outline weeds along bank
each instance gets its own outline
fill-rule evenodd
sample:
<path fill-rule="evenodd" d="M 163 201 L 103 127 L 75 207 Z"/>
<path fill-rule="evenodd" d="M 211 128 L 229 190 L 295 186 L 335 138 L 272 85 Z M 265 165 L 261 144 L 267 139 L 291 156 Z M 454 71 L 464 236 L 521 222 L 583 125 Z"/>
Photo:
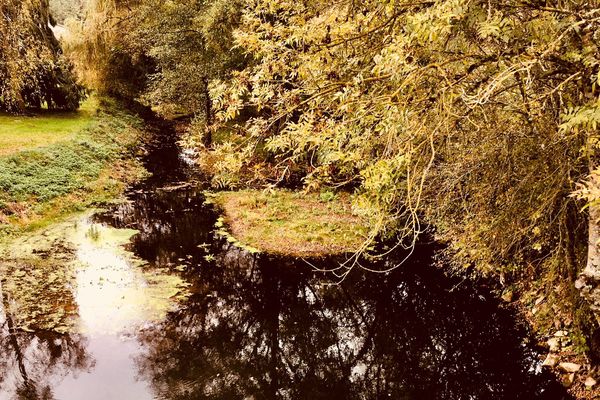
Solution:
<path fill-rule="evenodd" d="M 97 101 L 88 101 L 78 113 L 39 113 L 33 116 L 0 115 L 0 238 L 46 225 L 67 214 L 110 202 L 120 195 L 128 184 L 141 178 L 146 173 L 135 157 L 144 133 L 144 125 L 141 119 L 128 112 L 113 100 L 104 98 Z"/>

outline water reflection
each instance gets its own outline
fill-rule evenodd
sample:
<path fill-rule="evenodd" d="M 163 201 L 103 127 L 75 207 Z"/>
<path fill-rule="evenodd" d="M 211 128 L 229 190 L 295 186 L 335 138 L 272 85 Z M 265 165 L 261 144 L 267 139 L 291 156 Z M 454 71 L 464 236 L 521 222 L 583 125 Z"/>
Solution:
<path fill-rule="evenodd" d="M 29 333 L 18 330 L 15 326 L 13 317 L 10 312 L 10 299 L 2 291 L 0 286 L 0 297 L 2 305 L 0 309 L 0 400 L 50 400 L 55 399 L 54 389 L 56 380 L 71 374 L 90 370 L 94 366 L 94 361 L 86 350 L 88 344 L 86 339 L 80 335 L 63 335 L 47 332 Z"/>
<path fill-rule="evenodd" d="M 150 400 L 155 398 L 148 383 L 143 380 L 138 379 L 134 359 L 143 353 L 139 343 L 133 338 L 114 335 L 102 335 L 91 338 L 85 350 L 94 357 L 94 367 L 81 373 L 71 374 L 57 381 L 54 390 L 56 400 Z"/>
<path fill-rule="evenodd" d="M 185 282 L 178 277 L 157 269 L 141 268 L 147 263 L 121 247 L 139 232 L 132 230 L 115 229 L 87 221 L 83 221 L 78 229 L 76 257 L 79 267 L 76 274 L 75 297 L 78 308 L 79 324 L 80 330 L 92 335 L 116 334 L 135 331 L 137 326 L 163 318 L 167 311 L 174 306 L 172 298 L 185 292 Z"/>
<path fill-rule="evenodd" d="M 154 398 L 149 385 L 137 379 L 134 358 L 143 352 L 134 335 L 140 326 L 162 319 L 177 304 L 176 299 L 185 299 L 186 285 L 181 278 L 156 268 L 145 268 L 146 263 L 122 247 L 137 232 L 132 230 L 119 230 L 91 222 L 88 217 L 82 216 L 60 223 L 61 235 L 51 235 L 62 246 L 40 253 L 39 249 L 49 246 L 43 239 L 49 235 L 43 231 L 37 235 L 39 243 L 31 246 L 26 258 L 10 260 L 3 269 L 2 281 L 8 285 L 0 293 L 0 400 L 25 399 L 74 399 L 101 400 L 122 398 L 140 400 Z M 69 329 L 65 328 L 65 304 L 71 305 L 72 311 L 76 316 Z M 35 332 L 29 332 L 31 327 L 37 328 Z M 45 323 L 56 320 L 53 324 Z"/>
<path fill-rule="evenodd" d="M 525 332 L 516 327 L 511 316 L 467 291 L 449 292 L 451 282 L 429 267 L 408 267 L 385 276 L 355 274 L 341 286 L 323 285 L 325 277 L 312 274 L 306 267 L 283 260 L 258 260 L 232 249 L 219 255 L 214 265 L 203 264 L 198 271 L 197 290 L 187 307 L 169 315 L 163 323 L 145 330 L 139 336 L 146 353 L 136 360 L 142 377 L 151 381 L 157 398 L 166 399 L 442 399 L 466 399 L 567 398 L 564 390 L 548 376 L 533 373 L 538 363 L 535 355 L 520 344 Z"/>
<path fill-rule="evenodd" d="M 206 254 L 201 244 L 209 244 L 214 241 L 212 230 L 216 219 L 216 215 L 209 205 L 204 204 L 205 198 L 199 189 L 186 186 L 180 188 L 175 187 L 159 188 L 154 191 L 142 190 L 131 193 L 129 203 L 120 206 L 110 212 L 95 216 L 98 222 L 124 229 L 136 229 L 140 233 L 133 237 L 128 249 L 141 258 L 156 266 L 177 266 L 190 264 L 190 260 L 201 257 Z"/>
<path fill-rule="evenodd" d="M 0 309 L 0 400 L 80 400 L 305 399 L 564 399 L 567 393 L 553 378 L 540 373 L 538 355 L 522 342 L 526 335 L 512 316 L 468 287 L 452 290 L 456 283 L 432 267 L 426 250 L 408 264 L 388 275 L 354 273 L 340 286 L 327 285 L 327 276 L 314 273 L 306 264 L 280 259 L 256 258 L 214 239 L 212 232 L 216 217 L 199 190 L 190 185 L 191 173 L 179 154 L 174 131 L 168 130 L 150 145 L 146 164 L 154 176 L 128 194 L 129 202 L 78 225 L 73 253 L 79 261 L 73 284 L 61 284 L 75 301 L 82 334 L 27 333 L 15 327 L 10 298 L 3 294 Z M 182 295 L 184 279 L 191 286 L 185 302 L 171 312 L 172 298 Z M 116 232 L 108 227 L 131 229 L 115 240 L 104 240 Z M 71 260 L 64 260 L 57 265 L 61 271 Z M 127 252 L 119 246 L 127 241 Z"/>
<path fill-rule="evenodd" d="M 155 399 L 384 399 L 470 399 L 567 398 L 565 390 L 550 376 L 538 373 L 538 356 L 521 343 L 526 333 L 517 327 L 513 317 L 490 302 L 482 301 L 472 289 L 450 290 L 456 284 L 431 267 L 427 252 L 413 259 L 409 265 L 386 276 L 353 274 L 342 286 L 328 286 L 324 275 L 314 274 L 307 265 L 289 260 L 259 259 L 214 240 L 212 230 L 216 216 L 199 191 L 186 185 L 185 165 L 168 149 L 167 163 L 149 162 L 156 177 L 168 177 L 169 185 L 158 179 L 129 194 L 130 202 L 98 217 L 99 222 L 140 231 L 132 240 L 129 249 L 155 267 L 168 268 L 186 278 L 192 285 L 193 294 L 182 308 L 168 314 L 163 322 L 145 327 L 137 336 L 142 353 L 135 357 L 139 381 L 148 381 Z M 160 146 L 150 159 L 160 160 Z M 174 165 L 180 172 L 172 174 Z"/>

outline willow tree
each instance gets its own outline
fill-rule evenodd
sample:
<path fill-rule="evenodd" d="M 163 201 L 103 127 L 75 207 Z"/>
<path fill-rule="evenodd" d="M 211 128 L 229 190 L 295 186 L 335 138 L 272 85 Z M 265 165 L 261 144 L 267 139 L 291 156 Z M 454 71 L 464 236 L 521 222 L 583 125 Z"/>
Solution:
<path fill-rule="evenodd" d="M 240 27 L 234 34 L 237 44 L 256 60 L 231 80 L 213 83 L 213 94 L 220 121 L 230 121 L 250 106 L 259 113 L 241 128 L 235 138 L 211 149 L 216 184 L 236 187 L 250 180 L 272 185 L 301 185 L 310 190 L 345 187 L 356 192 L 355 209 L 371 219 L 372 237 L 396 236 L 399 244 L 412 247 L 423 232 L 423 222 L 436 227 L 435 235 L 449 244 L 449 252 L 458 265 L 472 265 L 483 273 L 510 279 L 538 280 L 549 296 L 556 296 L 555 288 L 561 286 L 571 296 L 574 281 L 586 263 L 586 251 L 595 259 L 597 243 L 594 193 L 600 192 L 589 174 L 597 169 L 597 78 L 600 53 L 596 45 L 600 9 L 585 1 L 532 3 L 511 0 L 503 2 L 452 0 L 448 1 L 405 2 L 398 0 L 352 2 L 247 0 Z M 599 277 L 600 267 L 586 269 L 586 276 Z M 587 202 L 592 204 L 591 213 L 582 210 Z M 586 240 L 589 221 L 592 235 Z"/>
<path fill-rule="evenodd" d="M 560 297 L 553 288 L 560 286 L 573 296 L 573 283 L 590 257 L 582 286 L 593 286 L 600 275 L 596 210 L 599 201 L 597 149 L 598 95 L 596 90 L 600 58 L 597 46 L 600 7 L 584 0 L 543 2 L 470 0 L 404 2 L 400 0 L 335 1 L 315 0 L 165 1 L 139 0 L 122 7 L 109 0 L 97 0 L 99 17 L 95 30 L 101 39 L 83 48 L 105 64 L 89 63 L 82 56 L 79 65 L 106 65 L 99 81 L 113 88 L 132 75 L 127 63 L 144 58 L 153 69 L 139 70 L 149 83 L 144 98 L 152 105 L 210 115 L 209 104 L 218 114 L 212 131 L 225 126 L 231 133 L 227 139 L 214 143 L 206 160 L 214 172 L 215 185 L 235 187 L 246 185 L 295 186 L 310 190 L 348 189 L 355 192 L 355 209 L 370 219 L 371 233 L 364 250 L 378 237 L 395 238 L 399 246 L 413 247 L 427 226 L 435 226 L 436 237 L 449 243 L 449 253 L 458 265 L 473 265 L 481 272 L 506 279 L 539 280 L 549 296 Z M 243 52 L 247 59 L 232 68 L 230 48 Z M 251 117 L 234 129 L 230 126 L 243 114 Z M 212 78 L 210 98 L 206 96 L 206 82 Z"/>
<path fill-rule="evenodd" d="M 152 60 L 132 53 L 126 40 L 127 32 L 134 28 L 128 23 L 134 15 L 134 10 L 139 1 L 133 0 L 86 0 L 83 5 L 83 18 L 66 20 L 67 33 L 62 41 L 66 53 L 75 66 L 80 79 L 85 85 L 101 94 L 112 96 L 127 101 L 135 100 L 147 85 L 148 79 L 154 68 Z"/>
<path fill-rule="evenodd" d="M 149 0 L 88 0 L 84 20 L 70 22 L 68 35 L 65 44 L 68 54 L 75 62 L 84 82 L 98 91 L 122 98 L 140 101 L 166 115 L 195 115 L 203 133 L 211 114 L 211 102 L 208 91 L 209 80 L 226 77 L 230 70 L 239 68 L 245 62 L 241 52 L 233 50 L 232 29 L 237 26 L 240 15 L 241 1 L 207 0 L 173 0 L 169 1 Z"/>
<path fill-rule="evenodd" d="M 50 109 L 73 110 L 77 108 L 83 96 L 82 88 L 77 83 L 70 64 L 64 58 L 60 47 L 49 26 L 50 18 L 48 0 L 1 0 L 0 5 L 0 109 L 13 112 L 22 112 L 27 108 L 39 108 L 45 105 Z"/>

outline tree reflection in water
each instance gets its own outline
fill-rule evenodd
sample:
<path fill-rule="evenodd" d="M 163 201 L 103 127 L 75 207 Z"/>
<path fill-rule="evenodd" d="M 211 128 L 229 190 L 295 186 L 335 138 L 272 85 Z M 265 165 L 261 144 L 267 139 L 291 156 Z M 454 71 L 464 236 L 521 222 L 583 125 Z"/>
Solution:
<path fill-rule="evenodd" d="M 536 355 L 524 349 L 520 341 L 526 334 L 516 326 L 512 316 L 468 290 L 450 291 L 452 282 L 442 278 L 436 270 L 417 260 L 412 264 L 385 276 L 355 273 L 340 286 L 323 285 L 324 277 L 309 273 L 307 266 L 283 260 L 258 260 L 232 249 L 221 254 L 213 265 L 204 265 L 195 272 L 196 292 L 186 307 L 169 315 L 163 324 L 144 330 L 138 337 L 147 351 L 137 361 L 141 378 L 150 381 L 157 397 L 168 399 L 467 399 L 566 398 L 565 391 L 548 376 L 533 372 L 538 363 Z"/>
<path fill-rule="evenodd" d="M 90 370 L 93 366 L 93 361 L 86 352 L 87 342 L 81 335 L 64 335 L 47 332 L 28 333 L 15 328 L 14 319 L 10 312 L 10 300 L 7 295 L 3 293 L 0 287 L 0 400 L 54 400 L 52 388 L 64 377 L 71 374 Z"/>
<path fill-rule="evenodd" d="M 352 400 L 357 399 L 566 399 L 565 391 L 552 377 L 534 372 L 539 368 L 538 356 L 521 343 L 526 335 L 509 312 L 500 310 L 494 302 L 481 300 L 473 288 L 450 290 L 457 284 L 435 269 L 425 254 L 387 275 L 353 273 L 341 286 L 328 286 L 324 275 L 312 273 L 308 265 L 280 259 L 257 259 L 215 241 L 212 232 L 216 217 L 214 210 L 204 204 L 202 192 L 193 186 L 184 160 L 179 155 L 175 132 L 168 129 L 150 145 L 147 166 L 154 176 L 128 194 L 129 202 L 95 218 L 113 227 L 138 229 L 140 233 L 131 239 L 130 249 L 152 269 L 182 273 L 192 284 L 193 294 L 178 311 L 170 312 L 165 320 L 156 324 L 150 323 L 136 335 L 140 344 L 114 336 L 105 341 L 73 335 L 32 334 L 15 331 L 7 297 L 0 302 L 0 400 L 47 400 L 55 397 L 83 399 L 79 393 L 89 393 L 89 398 L 106 398 L 101 389 L 109 387 L 124 399 L 156 398 L 161 400 L 234 399 Z M 139 381 L 131 379 L 131 357 L 134 353 Z M 85 376 L 61 379 L 76 371 L 91 372 Z M 217 257 L 212 263 L 203 261 L 209 254 Z M 98 359 L 97 369 L 86 350 Z M 147 381 L 155 395 L 146 390 Z"/>
<path fill-rule="evenodd" d="M 215 242 L 212 231 L 217 217 L 213 209 L 204 205 L 204 197 L 198 189 L 180 184 L 190 181 L 172 137 L 167 130 L 166 136 L 151 146 L 147 165 L 155 177 L 128 195 L 131 202 L 97 217 L 98 221 L 120 228 L 134 228 L 141 232 L 132 239 L 130 250 L 153 267 L 183 269 L 195 292 L 178 311 L 170 313 L 164 321 L 147 327 L 137 335 L 143 352 L 136 360 L 140 380 L 149 382 L 157 399 L 181 400 L 214 399 L 232 400 L 289 399 L 481 399 L 566 399 L 565 391 L 552 377 L 535 372 L 539 365 L 538 356 L 521 343 L 526 333 L 517 326 L 514 318 L 491 301 L 482 301 L 472 288 L 450 290 L 458 283 L 445 277 L 433 267 L 427 256 L 411 259 L 410 263 L 387 275 L 353 273 L 341 286 L 327 286 L 323 275 L 313 274 L 306 264 L 274 259 L 257 259 Z M 204 256 L 216 256 L 215 262 L 205 263 Z"/>

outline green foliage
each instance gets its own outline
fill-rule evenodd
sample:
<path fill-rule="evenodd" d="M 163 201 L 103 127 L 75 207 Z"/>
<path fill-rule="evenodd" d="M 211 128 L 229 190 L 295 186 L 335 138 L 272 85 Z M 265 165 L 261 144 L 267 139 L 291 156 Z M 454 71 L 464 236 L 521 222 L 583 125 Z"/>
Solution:
<path fill-rule="evenodd" d="M 71 65 L 62 55 L 61 49 L 49 26 L 50 18 L 48 2 L 41 0 L 4 0 L 0 5 L 0 70 L 0 110 L 15 112 L 23 112 L 27 108 L 40 108 L 44 106 L 50 109 L 75 110 L 84 96 L 82 87 L 76 82 Z"/>
<path fill-rule="evenodd" d="M 125 33 L 130 28 L 124 24 L 129 18 L 130 6 L 125 2 L 114 0 L 85 0 L 83 19 L 71 19 L 66 21 L 67 33 L 62 39 L 62 45 L 68 58 L 75 66 L 79 80 L 83 82 L 87 88 L 92 89 L 101 94 L 131 101 L 141 94 L 144 88 L 148 83 L 148 77 L 154 66 L 151 60 L 142 56 L 134 56 L 128 47 Z"/>
<path fill-rule="evenodd" d="M 127 166 L 129 176 L 123 171 L 106 171 L 108 164 L 118 169 L 123 156 L 134 151 L 139 139 L 141 123 L 139 118 L 118 110 L 116 105 L 109 101 L 101 100 L 99 114 L 90 119 L 83 125 L 76 114 L 71 116 L 74 120 L 74 126 L 80 126 L 78 130 L 62 140 L 43 147 L 37 147 L 0 157 L 0 230 L 10 230 L 12 221 L 19 224 L 20 217 L 34 214 L 39 216 L 60 214 L 62 208 L 76 209 L 79 205 L 112 200 L 123 185 L 112 181 L 116 179 L 131 180 L 141 173 L 140 169 L 131 163 Z M 31 121 L 26 126 L 39 126 L 47 123 L 48 115 L 37 117 L 25 117 Z M 62 118 L 68 118 L 63 113 Z"/>
<path fill-rule="evenodd" d="M 202 119 L 197 121 L 205 126 L 210 119 L 210 99 L 208 95 L 208 84 L 211 79 L 227 77 L 230 71 L 243 65 L 244 58 L 239 50 L 233 48 L 232 29 L 239 24 L 240 12 L 242 1 L 209 0 L 199 1 L 180 0 L 165 2 L 158 0 L 148 0 L 141 3 L 136 10 L 134 19 L 131 23 L 132 29 L 127 38 L 130 47 L 140 54 L 150 58 L 156 63 L 156 72 L 150 76 L 149 87 L 142 98 L 164 114 L 202 114 Z"/>
<path fill-rule="evenodd" d="M 325 203 L 333 201 L 337 199 L 337 197 L 336 193 L 330 190 L 324 190 L 326 191 L 321 191 L 321 192 L 319 196 L 320 201 Z"/>
<path fill-rule="evenodd" d="M 299 2 L 256 0 L 245 2 L 240 27 L 233 32 L 236 43 L 254 62 L 228 80 L 213 81 L 211 95 L 218 119 L 236 133 L 229 142 L 216 143 L 201 161 L 212 168 L 217 186 L 243 186 L 245 182 L 290 186 L 300 183 L 309 191 L 338 186 L 356 190 L 354 208 L 370 220 L 371 237 L 396 235 L 402 244 L 412 245 L 423 230 L 422 220 L 437 227 L 438 238 L 451 241 L 456 261 L 473 263 L 486 272 L 516 273 L 549 257 L 572 258 L 566 263 L 576 269 L 572 255 L 585 235 L 585 216 L 574 213 L 580 206 L 571 195 L 589 172 L 586 149 L 594 136 L 585 132 L 595 129 L 596 99 L 595 89 L 599 52 L 591 41 L 598 27 L 587 3 L 548 4 L 544 7 L 494 4 L 459 0 L 414 4 L 394 1 L 338 2 Z M 249 109 L 254 111 L 245 124 L 230 125 Z"/>
<path fill-rule="evenodd" d="M 208 84 L 210 79 L 227 76 L 229 71 L 243 65 L 244 59 L 240 51 L 233 49 L 232 29 L 239 23 L 241 1 L 209 0 L 200 1 L 182 0 L 170 1 L 146 0 L 133 3 L 110 0 L 90 0 L 87 4 L 85 18 L 80 21 L 72 21 L 67 24 L 69 32 L 64 41 L 66 52 L 74 62 L 83 81 L 90 87 L 107 94 L 131 100 L 138 98 L 166 116 L 198 115 L 203 117 L 197 120 L 204 130 L 210 118 L 210 100 L 208 96 Z"/>
<path fill-rule="evenodd" d="M 532 3 L 454 0 L 412 3 L 393 0 L 335 1 L 240 0 L 236 1 L 141 0 L 121 17 L 131 29 L 109 49 L 126 49 L 136 58 L 148 57 L 156 68 L 148 73 L 143 100 L 169 115 L 195 114 L 188 143 L 199 149 L 199 163 L 212 173 L 215 188 L 285 187 L 320 193 L 353 192 L 353 210 L 368 221 L 367 243 L 382 237 L 396 239 L 399 245 L 413 246 L 427 226 L 434 226 L 437 239 L 445 241 L 457 265 L 474 265 L 481 271 L 507 278 L 540 274 L 550 265 L 562 265 L 560 275 L 571 280 L 584 265 L 588 216 L 580 212 L 586 200 L 592 204 L 599 200 L 597 171 L 590 175 L 598 166 L 598 77 L 600 66 L 598 11 L 585 1 Z M 104 83 L 119 82 L 106 74 Z"/>

